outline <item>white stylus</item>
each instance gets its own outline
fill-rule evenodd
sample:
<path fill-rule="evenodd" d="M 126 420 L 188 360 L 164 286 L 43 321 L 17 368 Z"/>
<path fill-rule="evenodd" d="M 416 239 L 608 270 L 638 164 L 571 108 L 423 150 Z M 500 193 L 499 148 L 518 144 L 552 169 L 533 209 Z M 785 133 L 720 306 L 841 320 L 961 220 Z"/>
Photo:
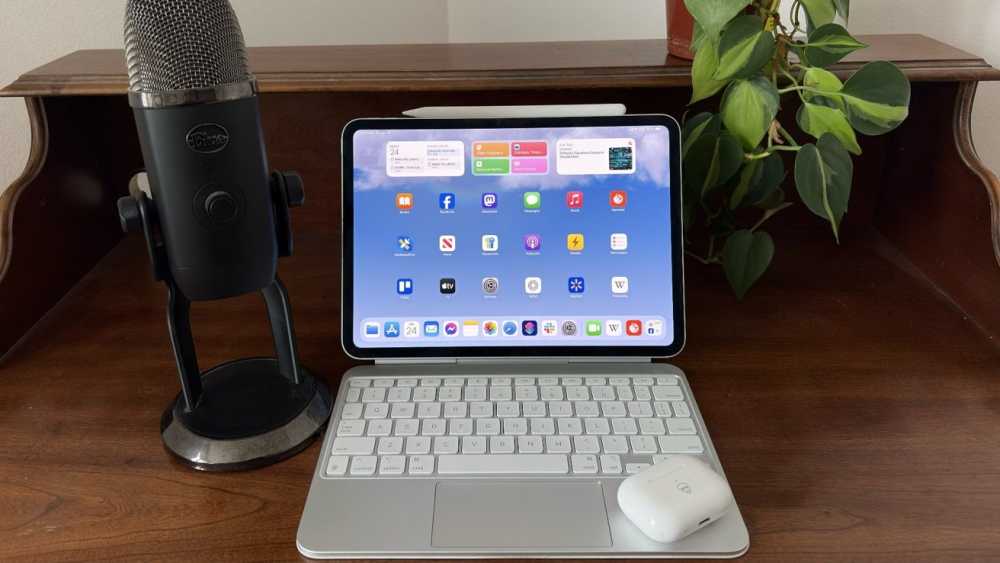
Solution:
<path fill-rule="evenodd" d="M 523 118 L 568 117 L 618 116 L 626 115 L 626 107 L 622 104 L 568 104 L 566 105 L 529 105 L 507 106 L 452 106 L 424 107 L 407 110 L 403 112 L 404 116 L 419 118 Z"/>

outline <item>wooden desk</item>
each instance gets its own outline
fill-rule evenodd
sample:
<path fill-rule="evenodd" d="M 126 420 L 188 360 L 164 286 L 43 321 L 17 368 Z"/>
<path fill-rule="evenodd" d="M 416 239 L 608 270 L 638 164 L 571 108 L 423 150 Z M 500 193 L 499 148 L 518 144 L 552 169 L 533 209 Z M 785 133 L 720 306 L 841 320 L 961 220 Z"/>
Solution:
<path fill-rule="evenodd" d="M 719 272 L 689 263 L 689 346 L 676 361 L 688 374 L 751 531 L 750 560 L 983 560 L 1000 558 L 1000 307 L 996 305 L 1000 279 L 1000 185 L 972 149 L 969 117 L 977 81 L 1000 79 L 999 73 L 974 56 L 918 36 L 875 36 L 865 58 L 894 58 L 914 81 L 913 115 L 904 127 L 887 137 L 866 140 L 841 247 L 834 244 L 822 223 L 800 208 L 775 223 L 778 252 L 773 269 L 743 304 L 736 304 Z M 27 97 L 33 125 L 33 151 L 24 176 L 0 198 L 0 354 L 0 448 L 0 560 L 296 560 L 295 532 L 319 446 L 276 466 L 249 473 L 215 475 L 192 472 L 174 464 L 161 448 L 157 421 L 178 387 L 164 325 L 165 291 L 151 280 L 141 240 L 121 238 L 113 204 L 142 162 L 124 94 L 126 85 L 120 52 L 79 52 L 27 74 L 1 94 Z M 684 111 L 688 66 L 667 57 L 663 41 L 573 44 L 256 49 L 251 56 L 263 85 L 263 112 L 272 166 L 300 170 L 307 180 L 308 204 L 294 215 L 298 254 L 280 265 L 295 307 L 302 358 L 332 383 L 351 365 L 339 349 L 339 131 L 345 121 L 356 116 L 390 115 L 420 105 L 623 101 L 634 111 Z M 271 351 L 261 300 L 252 297 L 195 305 L 193 324 L 204 365 Z M 859 66 L 856 59 L 838 68 L 843 74 Z"/>

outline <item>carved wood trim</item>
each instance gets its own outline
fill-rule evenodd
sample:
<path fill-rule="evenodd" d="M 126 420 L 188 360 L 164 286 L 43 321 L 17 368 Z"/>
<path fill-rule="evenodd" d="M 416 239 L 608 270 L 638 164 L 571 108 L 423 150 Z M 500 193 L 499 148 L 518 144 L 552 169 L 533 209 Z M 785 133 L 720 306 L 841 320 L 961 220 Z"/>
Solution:
<path fill-rule="evenodd" d="M 1000 179 L 981 159 L 975 147 L 972 128 L 972 115 L 975 98 L 978 87 L 978 82 L 962 82 L 959 87 L 959 99 L 955 109 L 955 124 L 954 131 L 956 147 L 961 158 L 968 168 L 981 179 L 989 197 L 991 212 L 991 235 L 994 252 L 998 265 L 1000 265 Z"/>
<path fill-rule="evenodd" d="M 22 173 L 0 196 L 0 281 L 5 277 L 10 266 L 14 241 L 13 236 L 13 224 L 14 212 L 19 198 L 25 188 L 31 184 L 41 171 L 47 158 L 49 144 L 48 125 L 45 109 L 39 97 L 30 97 L 25 99 L 30 124 L 31 140 L 28 160 Z"/>

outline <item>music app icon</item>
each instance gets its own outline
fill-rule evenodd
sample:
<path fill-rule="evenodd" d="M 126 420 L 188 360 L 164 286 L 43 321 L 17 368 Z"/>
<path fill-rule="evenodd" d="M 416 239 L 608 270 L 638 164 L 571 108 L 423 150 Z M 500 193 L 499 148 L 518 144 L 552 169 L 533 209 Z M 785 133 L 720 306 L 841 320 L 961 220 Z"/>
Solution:
<path fill-rule="evenodd" d="M 583 207 L 583 191 L 571 191 L 566 193 L 566 201 L 568 208 L 573 209 L 579 209 Z"/>

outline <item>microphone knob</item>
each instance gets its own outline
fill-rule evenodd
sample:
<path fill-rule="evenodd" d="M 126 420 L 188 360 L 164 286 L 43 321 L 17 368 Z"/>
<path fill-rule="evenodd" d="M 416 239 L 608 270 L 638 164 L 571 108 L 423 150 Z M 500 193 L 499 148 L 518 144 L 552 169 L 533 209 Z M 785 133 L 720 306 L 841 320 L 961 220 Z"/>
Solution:
<path fill-rule="evenodd" d="M 223 223 L 231 221 L 236 218 L 239 211 L 239 205 L 237 201 L 230 193 L 220 190 L 212 193 L 207 196 L 205 200 L 204 208 L 207 215 L 213 222 L 219 223 Z"/>
<path fill-rule="evenodd" d="M 126 234 L 143 232 L 143 220 L 138 201 L 133 197 L 127 196 L 119 199 L 117 203 L 121 228 Z"/>

